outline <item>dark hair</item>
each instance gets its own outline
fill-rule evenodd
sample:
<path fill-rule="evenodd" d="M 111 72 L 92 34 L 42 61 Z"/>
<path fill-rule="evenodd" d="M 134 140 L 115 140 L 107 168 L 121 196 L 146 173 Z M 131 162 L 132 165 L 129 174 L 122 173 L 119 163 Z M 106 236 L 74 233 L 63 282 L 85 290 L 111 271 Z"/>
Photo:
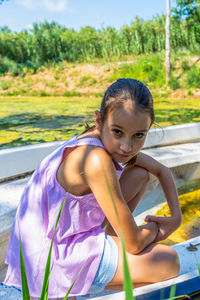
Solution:
<path fill-rule="evenodd" d="M 122 107 L 126 100 L 133 100 L 136 109 L 148 112 L 151 118 L 151 125 L 155 122 L 155 118 L 153 106 L 153 99 L 151 94 L 148 88 L 141 82 L 135 79 L 127 78 L 119 79 L 109 86 L 105 93 L 101 103 L 100 109 L 101 119 L 103 124 L 107 116 L 108 112 L 112 111 L 115 107 Z M 127 164 L 127 166 L 133 166 L 135 163 L 137 157 L 133 157 Z M 86 123 L 86 128 L 85 132 L 94 130 L 95 126 L 90 127 Z"/>
<path fill-rule="evenodd" d="M 124 79 L 119 79 L 108 87 L 106 91 L 102 100 L 100 110 L 102 122 L 104 122 L 109 111 L 112 111 L 116 106 L 121 107 L 126 100 L 131 100 L 135 103 L 136 108 L 144 111 L 149 112 L 151 119 L 151 125 L 153 124 L 155 119 L 153 105 L 153 99 L 151 94 L 148 88 L 141 82 L 135 79 L 123 78 Z"/>
<path fill-rule="evenodd" d="M 136 108 L 144 111 L 149 112 L 151 119 L 151 125 L 154 123 L 155 119 L 153 105 L 153 99 L 151 94 L 148 88 L 141 82 L 135 79 L 127 78 L 123 78 L 116 81 L 108 87 L 105 93 L 101 103 L 100 110 L 102 122 L 104 122 L 109 111 L 111 111 L 117 107 L 121 107 L 126 100 L 132 100 L 136 106 Z M 90 126 L 86 123 L 86 129 L 84 132 L 95 129 L 95 126 Z"/>

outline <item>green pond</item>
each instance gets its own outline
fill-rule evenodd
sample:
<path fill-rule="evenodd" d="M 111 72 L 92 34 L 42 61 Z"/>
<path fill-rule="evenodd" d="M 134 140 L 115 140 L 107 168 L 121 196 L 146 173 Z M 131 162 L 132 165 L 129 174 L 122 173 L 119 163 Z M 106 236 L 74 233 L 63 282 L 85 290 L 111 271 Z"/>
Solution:
<path fill-rule="evenodd" d="M 183 242 L 184 241 L 200 235 L 200 189 L 197 189 L 197 190 L 180 195 L 179 198 L 181 208 L 182 212 L 182 222 L 181 226 L 164 241 L 162 243 L 170 245 Z M 157 211 L 157 216 L 169 216 L 170 212 L 167 204 Z"/>

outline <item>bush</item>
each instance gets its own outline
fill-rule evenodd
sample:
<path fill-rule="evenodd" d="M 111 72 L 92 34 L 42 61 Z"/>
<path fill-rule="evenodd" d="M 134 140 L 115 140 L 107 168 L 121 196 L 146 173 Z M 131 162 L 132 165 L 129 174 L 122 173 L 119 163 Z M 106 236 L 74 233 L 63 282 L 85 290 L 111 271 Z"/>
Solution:
<path fill-rule="evenodd" d="M 157 86 L 162 87 L 165 82 L 165 70 L 163 64 L 163 60 L 157 55 L 153 55 L 147 58 L 138 58 L 137 62 L 121 64 L 118 69 L 119 70 L 114 70 L 113 75 L 108 80 L 112 82 L 118 78 L 135 78 L 141 81 L 145 84 L 149 85 L 150 84 L 154 86 Z"/>
<path fill-rule="evenodd" d="M 13 61 L 9 59 L 6 57 L 4 57 L 0 56 L 0 74 L 3 75 L 7 73 L 16 68 L 17 68 L 17 64 Z"/>
<path fill-rule="evenodd" d="M 200 88 L 200 68 L 195 66 L 194 66 L 188 71 L 187 76 L 186 83 L 188 88 L 192 87 L 195 88 Z"/>
<path fill-rule="evenodd" d="M 177 79 L 172 76 L 171 77 L 168 83 L 170 88 L 174 90 L 178 89 L 179 87 L 180 89 L 180 85 Z"/>
<path fill-rule="evenodd" d="M 183 71 L 189 70 L 190 68 L 187 61 L 185 60 L 183 60 L 181 64 L 181 67 Z"/>

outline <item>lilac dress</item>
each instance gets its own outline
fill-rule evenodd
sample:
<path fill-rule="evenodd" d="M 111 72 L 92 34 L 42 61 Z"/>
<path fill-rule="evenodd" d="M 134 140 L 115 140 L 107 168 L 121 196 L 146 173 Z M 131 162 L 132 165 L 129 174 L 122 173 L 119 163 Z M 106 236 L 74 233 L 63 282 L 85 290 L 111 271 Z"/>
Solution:
<path fill-rule="evenodd" d="M 8 269 L 5 280 L 5 284 L 21 287 L 20 257 L 19 250 L 19 229 L 21 237 L 26 271 L 30 293 L 34 297 L 39 297 L 41 292 L 45 267 L 56 220 L 60 209 L 67 193 L 57 181 L 56 174 L 59 166 L 62 160 L 64 151 L 71 152 L 75 147 L 83 145 L 92 145 L 104 147 L 100 140 L 93 138 L 86 138 L 78 139 L 75 137 L 65 143 L 45 158 L 34 172 L 23 193 L 16 215 L 15 221 L 12 228 L 6 260 L 8 265 Z M 81 196 L 76 196 L 69 193 L 62 213 L 57 228 L 54 240 L 51 262 L 52 268 L 49 285 L 49 298 L 63 298 L 78 274 L 78 278 L 70 294 L 71 296 L 87 294 L 96 274 L 103 253 L 105 238 L 105 234 L 101 226 L 105 216 L 92 193 Z M 119 177 L 122 171 L 121 167 L 115 163 Z M 79 275 L 79 272 L 82 266 L 83 268 Z"/>

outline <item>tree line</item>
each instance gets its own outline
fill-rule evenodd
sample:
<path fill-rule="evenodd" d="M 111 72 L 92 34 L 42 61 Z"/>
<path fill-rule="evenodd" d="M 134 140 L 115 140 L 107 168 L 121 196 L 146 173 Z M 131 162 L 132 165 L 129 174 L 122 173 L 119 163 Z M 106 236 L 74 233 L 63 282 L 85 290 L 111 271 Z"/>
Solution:
<path fill-rule="evenodd" d="M 16 74 L 22 68 L 26 67 L 28 69 L 36 70 L 42 65 L 47 65 L 51 63 L 57 63 L 64 60 L 70 62 L 83 61 L 98 58 L 103 58 L 108 59 L 112 56 L 119 57 L 129 55 L 160 52 L 165 49 L 165 15 L 152 17 L 152 20 L 145 21 L 138 17 L 128 25 L 123 26 L 118 30 L 112 27 L 108 27 L 98 30 L 90 26 L 83 27 L 78 31 L 64 27 L 55 22 L 34 23 L 32 29 L 28 31 L 26 30 L 19 32 L 13 32 L 7 27 L 0 28 L 0 73 L 3 74 L 11 70 L 16 70 Z M 170 43 L 172 51 L 176 51 L 186 49 L 194 53 L 199 53 L 200 45 L 200 15 L 199 0 L 177 0 L 177 7 L 172 11 L 171 22 L 171 39 Z"/>

